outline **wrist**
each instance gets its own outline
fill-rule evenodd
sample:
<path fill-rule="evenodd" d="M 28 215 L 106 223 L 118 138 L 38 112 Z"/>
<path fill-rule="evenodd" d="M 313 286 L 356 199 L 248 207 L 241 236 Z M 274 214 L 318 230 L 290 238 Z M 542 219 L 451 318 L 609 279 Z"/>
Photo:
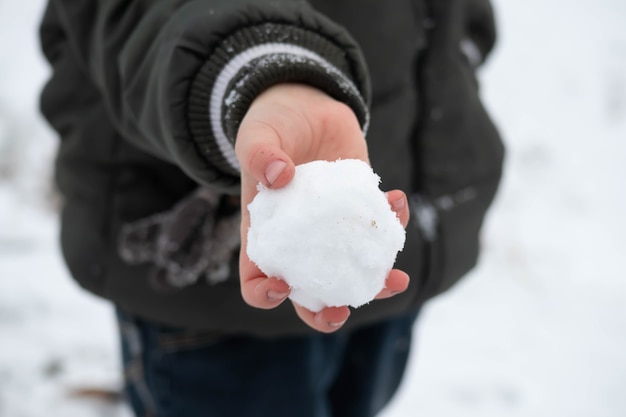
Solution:
<path fill-rule="evenodd" d="M 216 49 L 197 75 L 192 85 L 188 111 L 191 133 L 212 163 L 222 170 L 232 175 L 238 175 L 239 167 L 233 146 L 240 124 L 253 102 L 265 91 L 277 85 L 291 85 L 306 84 L 324 92 L 330 97 L 350 108 L 362 131 L 368 127 L 368 113 L 366 98 L 370 92 L 358 72 L 363 69 L 354 69 L 361 64 L 350 61 L 344 51 L 327 39 L 314 32 L 290 25 L 266 24 L 242 29 L 225 39 Z"/>

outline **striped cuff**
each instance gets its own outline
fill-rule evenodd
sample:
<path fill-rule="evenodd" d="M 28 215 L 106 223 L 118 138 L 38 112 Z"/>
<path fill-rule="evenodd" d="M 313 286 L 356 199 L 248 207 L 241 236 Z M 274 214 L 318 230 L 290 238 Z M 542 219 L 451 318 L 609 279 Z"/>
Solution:
<path fill-rule="evenodd" d="M 202 155 L 211 164 L 226 174 L 238 176 L 240 169 L 234 150 L 234 143 L 239 125 L 252 102 L 260 93 L 275 84 L 287 82 L 298 82 L 311 85 L 324 91 L 332 97 L 349 105 L 355 113 L 363 130 L 367 130 L 369 119 L 368 107 L 364 98 L 367 94 L 367 86 L 357 86 L 352 80 L 357 79 L 355 66 L 360 64 L 349 60 L 345 52 L 327 39 L 313 32 L 289 25 L 265 24 L 259 26 L 242 29 L 224 40 L 216 49 L 201 69 L 192 84 L 188 111 L 191 133 Z"/>

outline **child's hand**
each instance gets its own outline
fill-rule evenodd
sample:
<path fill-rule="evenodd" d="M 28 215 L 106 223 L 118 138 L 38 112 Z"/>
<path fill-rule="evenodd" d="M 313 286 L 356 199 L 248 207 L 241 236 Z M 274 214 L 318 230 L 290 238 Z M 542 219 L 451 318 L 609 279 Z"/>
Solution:
<path fill-rule="evenodd" d="M 241 289 L 244 300 L 253 307 L 267 309 L 277 307 L 289 294 L 289 287 L 285 282 L 273 277 L 266 277 L 247 256 L 246 251 L 249 217 L 247 206 L 257 193 L 256 187 L 259 182 L 271 188 L 281 188 L 293 180 L 295 165 L 316 160 L 358 159 L 368 162 L 367 145 L 356 117 L 348 106 L 333 99 L 319 90 L 301 84 L 280 84 L 267 90 L 254 101 L 242 122 L 238 133 L 235 150 L 241 166 L 242 196 L 242 248 L 240 256 Z M 347 306 L 326 308 L 316 314 L 294 303 L 297 314 L 308 325 L 321 332 L 331 332 L 339 329 L 351 313 Z M 408 287 L 409 276 L 400 270 L 392 270 L 387 278 L 386 287 L 376 298 L 386 298 L 403 291 Z M 407 199 L 403 192 L 396 190 L 387 194 L 390 204 L 402 223 L 406 227 L 409 217 Z"/>

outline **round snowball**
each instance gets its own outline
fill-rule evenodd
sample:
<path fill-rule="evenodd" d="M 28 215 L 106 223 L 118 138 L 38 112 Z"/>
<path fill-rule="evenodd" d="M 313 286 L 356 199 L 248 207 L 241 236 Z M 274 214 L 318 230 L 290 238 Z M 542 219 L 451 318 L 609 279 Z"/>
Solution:
<path fill-rule="evenodd" d="M 339 160 L 334 162 L 317 161 L 297 166 L 294 178 L 286 187 L 274 190 L 259 185 L 257 195 L 249 205 L 250 221 L 246 250 L 249 257 L 265 275 L 285 280 L 291 289 L 290 299 L 315 313 L 325 307 L 348 305 L 358 307 L 371 301 L 384 288 L 386 277 L 392 268 L 398 252 L 404 247 L 405 231 L 395 213 L 391 209 L 385 195 L 379 188 L 380 179 L 366 162 L 358 160 Z"/>

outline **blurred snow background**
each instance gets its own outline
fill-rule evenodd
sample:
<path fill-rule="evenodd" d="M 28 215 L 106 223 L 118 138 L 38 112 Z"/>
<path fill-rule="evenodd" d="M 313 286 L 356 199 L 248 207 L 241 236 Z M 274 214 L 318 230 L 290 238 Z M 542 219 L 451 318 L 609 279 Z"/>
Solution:
<path fill-rule="evenodd" d="M 518 417 L 623 417 L 626 413 L 626 275 L 622 266 L 626 245 L 626 199 L 623 185 L 626 168 L 626 3 L 620 0 L 532 0 L 517 2 L 495 1 L 500 33 L 498 49 L 482 72 L 483 95 L 507 142 L 508 154 L 505 181 L 484 230 L 484 250 L 480 266 L 452 291 L 428 304 L 417 327 L 417 340 L 407 377 L 398 396 L 382 417 Z M 0 417 L 129 417 L 124 406 L 71 396 L 76 387 L 114 388 L 119 385 L 117 339 L 110 306 L 75 287 L 63 266 L 56 241 L 57 225 L 50 185 L 55 139 L 37 113 L 37 94 L 48 73 L 35 38 L 44 0 L 24 2 L 0 0 Z"/>

